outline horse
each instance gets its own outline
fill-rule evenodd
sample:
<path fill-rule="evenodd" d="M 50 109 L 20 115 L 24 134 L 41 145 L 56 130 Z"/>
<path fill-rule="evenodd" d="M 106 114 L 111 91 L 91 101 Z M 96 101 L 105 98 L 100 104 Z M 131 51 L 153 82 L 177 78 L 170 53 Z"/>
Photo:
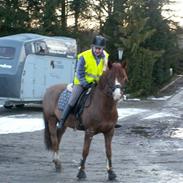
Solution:
<path fill-rule="evenodd" d="M 117 122 L 118 117 L 117 108 L 117 103 L 123 96 L 123 90 L 125 83 L 127 80 L 126 64 L 116 63 L 111 63 L 109 62 L 107 70 L 103 72 L 92 94 L 91 98 L 90 105 L 84 108 L 82 113 L 80 117 L 81 117 L 84 128 L 84 134 L 85 132 L 82 157 L 78 174 L 77 175 L 78 179 L 82 179 L 86 178 L 85 167 L 85 163 L 88 155 L 91 142 L 94 135 L 101 133 L 103 133 L 105 141 L 105 145 L 107 161 L 107 165 L 108 179 L 113 181 L 117 176 L 113 169 L 112 164 L 112 149 L 111 145 L 114 132 L 115 125 Z M 61 129 L 57 128 L 57 123 L 61 116 L 61 111 L 58 107 L 58 102 L 60 93 L 65 89 L 66 85 L 61 84 L 57 84 L 47 89 L 43 98 L 43 115 L 45 127 L 44 132 L 44 139 L 47 150 L 51 150 L 53 153 L 53 162 L 57 171 L 61 172 L 61 162 L 59 152 L 59 146 L 62 137 L 67 127 L 73 128 L 74 129 L 79 123 L 74 114 L 70 114 L 64 125 Z"/>

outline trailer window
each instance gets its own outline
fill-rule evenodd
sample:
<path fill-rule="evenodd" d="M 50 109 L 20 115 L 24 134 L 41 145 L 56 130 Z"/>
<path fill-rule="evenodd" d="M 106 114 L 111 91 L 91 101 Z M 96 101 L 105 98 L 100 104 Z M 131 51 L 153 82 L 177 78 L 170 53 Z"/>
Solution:
<path fill-rule="evenodd" d="M 46 43 L 48 48 L 48 54 L 53 56 L 57 56 L 61 57 L 59 56 L 70 58 L 74 58 L 76 57 L 77 47 L 75 42 L 73 42 L 70 40 L 58 38 L 57 40 L 55 39 L 45 40 Z"/>
<path fill-rule="evenodd" d="M 25 47 L 25 51 L 26 55 L 32 54 L 33 52 L 31 43 L 27 43 L 23 46 Z"/>
<path fill-rule="evenodd" d="M 47 54 L 54 56 L 66 56 L 67 52 L 67 47 L 65 43 L 61 41 L 55 40 L 46 40 L 46 42 L 48 47 L 48 51 L 49 53 Z"/>
<path fill-rule="evenodd" d="M 47 46 L 45 42 L 43 41 L 38 41 L 40 42 L 36 42 L 34 43 L 35 49 L 35 53 L 38 54 L 44 55 L 47 54 L 48 50 L 47 52 Z"/>
<path fill-rule="evenodd" d="M 1 58 L 6 59 L 13 59 L 15 55 L 15 48 L 11 47 L 0 47 L 0 60 Z"/>

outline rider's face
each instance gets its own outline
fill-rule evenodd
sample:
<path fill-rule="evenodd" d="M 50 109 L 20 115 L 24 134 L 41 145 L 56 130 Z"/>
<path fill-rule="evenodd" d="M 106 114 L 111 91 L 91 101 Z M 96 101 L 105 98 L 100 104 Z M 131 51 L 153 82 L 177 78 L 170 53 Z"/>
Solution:
<path fill-rule="evenodd" d="M 103 50 L 103 48 L 97 47 L 93 47 L 93 49 L 94 53 L 98 56 L 102 54 Z"/>

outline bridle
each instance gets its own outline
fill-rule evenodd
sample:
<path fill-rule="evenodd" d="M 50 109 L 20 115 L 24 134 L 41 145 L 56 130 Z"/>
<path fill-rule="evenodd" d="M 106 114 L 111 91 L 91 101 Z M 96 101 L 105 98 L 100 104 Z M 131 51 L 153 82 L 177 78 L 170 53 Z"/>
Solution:
<path fill-rule="evenodd" d="M 124 86 L 123 86 L 119 84 L 111 84 L 108 80 L 107 84 L 109 89 L 107 90 L 106 95 L 110 97 L 113 97 L 113 92 L 117 89 L 119 88 L 121 91 L 122 93 L 124 90 Z"/>
<path fill-rule="evenodd" d="M 118 88 L 122 91 L 123 90 L 123 86 L 119 85 L 121 84 L 115 84 L 117 85 L 113 85 L 111 88 L 112 92 L 116 91 L 114 90 Z"/>

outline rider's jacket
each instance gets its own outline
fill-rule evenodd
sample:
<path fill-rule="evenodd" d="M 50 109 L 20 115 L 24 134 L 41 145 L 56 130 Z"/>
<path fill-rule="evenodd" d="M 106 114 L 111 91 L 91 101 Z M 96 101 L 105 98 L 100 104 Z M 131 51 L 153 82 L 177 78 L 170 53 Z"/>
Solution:
<path fill-rule="evenodd" d="M 99 77 L 102 75 L 106 59 L 107 61 L 108 59 L 108 54 L 105 50 L 103 51 L 104 55 L 104 57 L 101 57 L 99 62 L 98 65 L 95 56 L 93 54 L 92 49 L 91 49 L 83 52 L 78 55 L 78 60 L 81 57 L 83 57 L 85 62 L 84 66 L 85 70 L 85 79 L 87 83 L 93 83 L 99 80 Z M 74 80 L 74 84 L 80 84 L 80 82 L 77 76 L 77 74 L 75 74 Z"/>

